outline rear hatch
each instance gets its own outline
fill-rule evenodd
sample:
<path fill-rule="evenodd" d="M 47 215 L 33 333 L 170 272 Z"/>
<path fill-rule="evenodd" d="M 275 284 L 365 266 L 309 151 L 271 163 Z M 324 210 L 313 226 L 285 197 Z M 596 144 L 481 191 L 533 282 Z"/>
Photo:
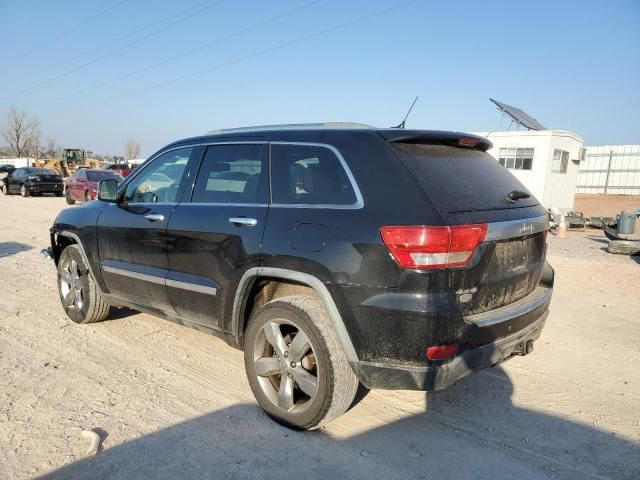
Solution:
<path fill-rule="evenodd" d="M 481 148 L 458 147 L 449 145 L 412 143 L 392 141 L 391 145 L 440 213 L 446 225 L 478 224 L 489 224 L 484 242 L 478 246 L 470 266 L 447 269 L 446 289 L 455 292 L 459 306 L 465 316 L 493 310 L 513 303 L 529 295 L 533 295 L 539 283 L 546 256 L 546 221 L 539 219 L 545 212 L 531 193 L 505 168 Z M 531 218 L 539 218 L 536 223 Z"/>

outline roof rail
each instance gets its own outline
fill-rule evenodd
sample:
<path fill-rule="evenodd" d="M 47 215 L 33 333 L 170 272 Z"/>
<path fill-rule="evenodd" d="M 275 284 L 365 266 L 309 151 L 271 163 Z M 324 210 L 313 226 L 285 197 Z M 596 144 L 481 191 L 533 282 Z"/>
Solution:
<path fill-rule="evenodd" d="M 290 124 L 265 125 L 213 130 L 206 133 L 210 135 L 229 133 L 258 132 L 256 131 L 306 130 L 327 129 L 372 129 L 376 128 L 369 125 L 351 122 L 327 122 L 323 123 L 312 123 Z"/>

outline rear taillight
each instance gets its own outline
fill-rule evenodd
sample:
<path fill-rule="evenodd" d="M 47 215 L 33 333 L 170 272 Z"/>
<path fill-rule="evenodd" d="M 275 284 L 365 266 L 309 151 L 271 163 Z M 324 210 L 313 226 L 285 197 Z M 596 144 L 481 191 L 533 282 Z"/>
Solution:
<path fill-rule="evenodd" d="M 448 344 L 450 345 L 445 345 L 428 347 L 426 351 L 427 356 L 429 360 L 442 360 L 451 358 L 457 355 L 460 350 L 460 346 L 456 344 Z"/>
<path fill-rule="evenodd" d="M 487 229 L 487 224 L 474 224 L 472 225 L 440 226 L 396 226 L 382 227 L 381 232 L 382 239 L 399 266 L 403 268 L 426 269 L 466 266 L 471 260 L 476 247 L 484 240 Z"/>

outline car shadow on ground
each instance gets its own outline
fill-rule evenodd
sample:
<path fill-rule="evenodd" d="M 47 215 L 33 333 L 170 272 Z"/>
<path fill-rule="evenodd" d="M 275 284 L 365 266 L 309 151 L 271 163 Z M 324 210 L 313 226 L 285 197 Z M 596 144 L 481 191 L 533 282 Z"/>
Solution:
<path fill-rule="evenodd" d="M 0 242 L 0 258 L 6 257 L 18 253 L 30 250 L 35 247 L 17 242 Z"/>
<path fill-rule="evenodd" d="M 255 478 L 268 479 L 299 478 L 312 479 L 373 478 L 394 479 L 427 478 L 576 478 L 640 478 L 640 445 L 589 425 L 518 406 L 512 400 L 515 387 L 507 373 L 499 366 L 461 380 L 446 391 L 425 395 L 415 392 L 375 392 L 327 429 L 316 432 L 295 432 L 275 424 L 256 404 L 239 404 L 173 425 L 105 450 L 96 456 L 82 459 L 39 477 L 47 480 L 90 479 L 218 479 Z M 360 426 L 363 416 L 370 418 L 371 428 L 346 438 L 332 434 L 350 423 L 349 417 L 359 408 Z M 548 401 L 553 404 L 555 396 Z"/>
<path fill-rule="evenodd" d="M 140 312 L 127 307 L 111 307 L 111 309 L 108 318 L 109 321 L 114 320 L 119 320 L 127 318 L 136 315 L 140 314 Z"/>

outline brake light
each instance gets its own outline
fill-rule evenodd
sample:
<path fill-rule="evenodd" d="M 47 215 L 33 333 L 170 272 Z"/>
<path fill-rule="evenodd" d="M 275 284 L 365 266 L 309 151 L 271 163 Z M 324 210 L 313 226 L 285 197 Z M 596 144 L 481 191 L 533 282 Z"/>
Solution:
<path fill-rule="evenodd" d="M 453 357 L 458 354 L 460 350 L 460 346 L 457 344 L 450 344 L 448 345 L 436 346 L 428 347 L 426 351 L 427 356 L 429 360 L 440 360 L 447 359 Z"/>
<path fill-rule="evenodd" d="M 471 138 L 459 138 L 458 142 L 459 146 L 468 147 L 474 147 L 478 145 L 479 141 L 475 139 Z"/>
<path fill-rule="evenodd" d="M 429 269 L 464 266 L 469 263 L 477 246 L 484 240 L 487 229 L 487 224 L 474 224 L 472 225 L 440 226 L 390 226 L 381 228 L 381 235 L 384 243 L 399 266 L 403 268 Z"/>

